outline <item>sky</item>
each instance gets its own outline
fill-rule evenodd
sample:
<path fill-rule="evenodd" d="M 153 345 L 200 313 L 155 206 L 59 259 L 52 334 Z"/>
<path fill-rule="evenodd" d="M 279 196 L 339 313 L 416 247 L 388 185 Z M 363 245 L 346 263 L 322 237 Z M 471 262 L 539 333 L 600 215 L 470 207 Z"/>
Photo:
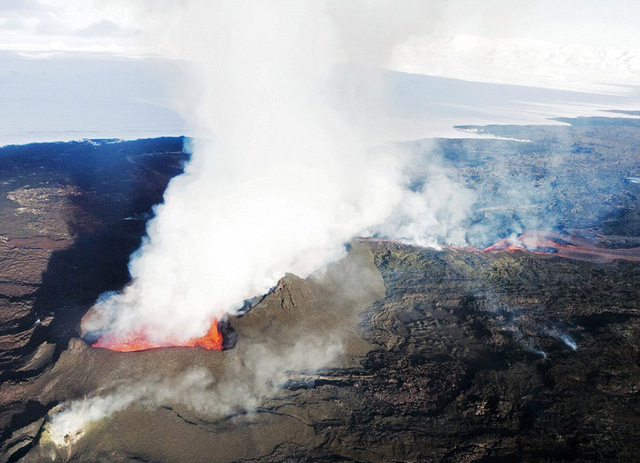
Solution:
<path fill-rule="evenodd" d="M 587 0 L 523 0 L 519 1 L 493 0 L 413 1 L 395 2 L 395 11 L 414 10 L 415 14 L 395 14 L 388 1 L 376 0 L 362 3 L 355 0 L 348 3 L 336 1 L 331 6 L 337 22 L 352 16 L 341 12 L 366 5 L 367 20 L 376 22 L 382 38 L 369 44 L 372 48 L 384 43 L 395 43 L 384 60 L 367 60 L 367 53 L 350 54 L 349 46 L 367 46 L 358 40 L 359 25 L 354 23 L 349 36 L 343 37 L 344 56 L 336 59 L 360 66 L 392 70 L 395 88 L 416 89 L 415 77 L 408 74 L 483 83 L 504 84 L 582 93 L 579 98 L 565 94 L 524 91 L 504 97 L 492 87 L 475 87 L 468 106 L 452 115 L 451 107 L 459 107 L 459 82 L 438 80 L 438 89 L 450 82 L 444 94 L 453 96 L 445 111 L 442 104 L 422 100 L 407 107 L 395 100 L 371 118 L 369 130 L 383 138 L 404 139 L 438 135 L 454 136 L 451 125 L 488 122 L 529 122 L 556 114 L 558 101 L 575 100 L 561 115 L 583 114 L 612 105 L 627 108 L 636 106 L 640 74 L 640 2 L 621 0 L 606 2 Z M 186 2 L 94 0 L 3 0 L 0 4 L 0 144 L 84 138 L 129 138 L 190 133 L 170 90 L 185 65 L 167 48 L 148 40 L 147 31 L 164 25 L 155 25 L 143 13 L 180 7 Z M 481 93 L 493 94 L 493 105 L 488 105 Z M 418 95 L 429 94 L 429 88 L 418 88 Z M 405 94 L 398 101 L 406 102 L 412 99 Z M 424 85 L 434 84 L 432 79 L 423 79 Z M 358 56 L 358 62 L 350 61 L 349 56 Z"/>
<path fill-rule="evenodd" d="M 138 31 L 127 24 L 129 16 L 124 8 L 125 2 L 103 2 L 54 0 L 3 0 L 0 4 L 0 145 L 50 141 L 63 141 L 87 138 L 113 138 L 128 139 L 189 134 L 184 121 L 173 104 L 171 87 L 180 71 L 181 63 L 150 53 L 142 47 Z"/>

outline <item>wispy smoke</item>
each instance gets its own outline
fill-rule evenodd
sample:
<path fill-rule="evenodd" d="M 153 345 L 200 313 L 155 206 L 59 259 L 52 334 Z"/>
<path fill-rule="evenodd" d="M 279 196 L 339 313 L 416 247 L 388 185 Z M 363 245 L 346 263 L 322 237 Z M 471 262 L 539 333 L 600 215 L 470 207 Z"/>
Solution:
<path fill-rule="evenodd" d="M 176 92 L 187 118 L 201 135 L 192 145 L 192 159 L 182 175 L 171 182 L 153 220 L 149 224 L 144 243 L 130 261 L 131 285 L 98 301 L 83 324 L 84 330 L 117 339 L 140 333 L 161 346 L 168 339 L 183 341 L 204 335 L 211 321 L 241 306 L 244 300 L 269 290 L 287 271 L 303 276 L 343 256 L 343 244 L 351 238 L 385 223 L 390 216 L 400 225 L 400 232 L 422 242 L 457 236 L 454 228 L 457 222 L 455 185 L 439 170 L 421 192 L 407 190 L 403 158 L 388 150 L 367 150 L 371 143 L 361 125 L 347 123 L 357 111 L 339 115 L 335 95 L 362 82 L 359 75 L 353 81 L 328 79 L 336 60 L 361 66 L 380 65 L 401 36 L 410 33 L 418 18 L 403 10 L 401 28 L 388 19 L 385 34 L 380 35 L 380 19 L 398 8 L 390 2 L 357 2 L 345 9 L 323 2 L 195 1 L 167 7 L 170 17 L 153 10 L 151 21 L 161 25 L 148 33 L 165 54 L 188 61 L 202 76 L 199 86 L 189 81 L 180 84 L 187 90 Z M 415 210 L 429 223 L 423 227 L 406 224 L 416 218 Z M 366 83 L 365 97 L 377 94 L 375 79 Z M 392 212 L 405 200 L 415 212 L 409 215 L 407 208 Z M 391 234 L 396 228 L 388 224 L 381 228 Z M 408 2 L 407 7 L 420 8 L 420 2 Z"/>
<path fill-rule="evenodd" d="M 314 370 L 330 362 L 342 351 L 341 345 L 332 340 L 307 337 L 301 339 L 285 351 L 276 351 L 266 344 L 254 344 L 232 358 L 226 366 L 224 378 L 217 378 L 207 369 L 193 366 L 174 378 L 157 376 L 125 384 L 114 385 L 106 390 L 100 391 L 100 395 L 77 400 L 66 404 L 52 416 L 51 422 L 47 425 L 45 440 L 50 440 L 58 447 L 71 446 L 85 435 L 93 424 L 135 405 L 145 407 L 178 406 L 197 411 L 198 415 L 210 418 L 225 416 L 235 412 L 254 409 L 286 381 L 292 371 Z"/>
<path fill-rule="evenodd" d="M 541 342 L 546 342 L 545 338 L 550 337 L 560 341 L 573 351 L 578 351 L 578 343 L 566 332 L 567 328 L 562 323 L 551 321 L 546 313 L 539 311 L 540 307 L 515 307 L 501 302 L 499 294 L 488 293 L 485 300 L 479 306 L 486 315 L 486 321 L 499 331 L 509 335 L 526 350 L 546 358 L 548 354 L 541 346 Z"/>
<path fill-rule="evenodd" d="M 403 172 L 404 182 L 401 201 L 384 223 L 372 230 L 376 234 L 392 237 L 417 245 L 436 247 L 440 244 L 466 244 L 469 225 L 468 221 L 477 198 L 477 193 L 465 186 L 451 167 L 445 166 L 429 141 L 422 141 L 419 149 L 407 149 L 400 152 L 405 168 Z"/>

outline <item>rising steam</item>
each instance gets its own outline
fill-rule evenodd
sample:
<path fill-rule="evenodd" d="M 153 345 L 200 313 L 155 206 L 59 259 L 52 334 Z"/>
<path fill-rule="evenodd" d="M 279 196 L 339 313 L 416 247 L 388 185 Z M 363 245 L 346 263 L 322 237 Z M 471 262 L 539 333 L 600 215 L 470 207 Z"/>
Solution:
<path fill-rule="evenodd" d="M 344 255 L 344 243 L 358 234 L 369 232 L 384 224 L 407 193 L 411 195 L 428 224 L 424 227 L 406 224 L 418 218 L 399 210 L 394 217 L 412 237 L 422 241 L 437 237 L 443 229 L 445 237 L 458 237 L 455 231 L 439 223 L 444 219 L 431 212 L 456 203 L 457 186 L 439 172 L 434 181 L 443 180 L 447 187 L 429 200 L 407 189 L 404 160 L 388 150 L 367 151 L 372 142 L 336 111 L 335 87 L 357 89 L 353 81 L 328 79 L 337 59 L 363 66 L 382 63 L 400 33 L 385 33 L 384 47 L 380 42 L 379 19 L 393 4 L 379 1 L 373 9 L 366 3 L 354 2 L 349 18 L 361 21 L 359 29 L 324 2 L 234 1 L 221 2 L 196 1 L 178 4 L 166 18 L 156 9 L 148 24 L 161 24 L 162 29 L 150 26 L 147 37 L 168 56 L 183 59 L 201 74 L 200 87 L 188 79 L 176 93 L 186 117 L 200 135 L 192 144 L 192 158 L 184 173 L 171 182 L 153 220 L 149 224 L 143 246 L 132 256 L 129 266 L 132 282 L 122 292 L 103 296 L 83 321 L 83 331 L 123 341 L 140 335 L 157 345 L 166 345 L 204 336 L 212 320 L 237 309 L 245 300 L 268 290 L 288 271 L 303 277 Z M 369 95 L 375 93 L 376 82 L 361 82 Z M 434 182 L 427 190 L 429 194 L 439 189 Z M 393 232 L 394 226 L 386 225 L 381 230 Z M 410 22 L 404 21 L 401 26 L 410 31 Z"/>

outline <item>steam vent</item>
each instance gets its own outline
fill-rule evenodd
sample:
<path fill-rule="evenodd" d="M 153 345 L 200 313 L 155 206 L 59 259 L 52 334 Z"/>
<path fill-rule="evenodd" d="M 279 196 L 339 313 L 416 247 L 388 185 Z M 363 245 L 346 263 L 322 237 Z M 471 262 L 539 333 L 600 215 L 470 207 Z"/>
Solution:
<path fill-rule="evenodd" d="M 127 287 L 129 255 L 138 248 L 154 204 L 159 203 L 170 179 L 181 172 L 186 158 L 182 137 L 113 142 L 93 141 L 1 147 L 0 152 L 1 319 L 0 452 L 2 462 L 72 461 L 77 462 L 270 462 L 325 461 L 340 462 L 637 461 L 640 450 L 640 363 L 640 157 L 640 123 L 620 113 L 619 117 L 565 119 L 565 125 L 475 127 L 500 139 L 442 139 L 401 144 L 416 156 L 438 156 L 478 195 L 467 228 L 467 246 L 422 247 L 380 237 L 352 239 L 343 258 L 304 279 L 289 273 L 264 294 L 248 301 L 237 313 L 202 326 L 203 337 L 159 345 L 147 334 L 120 341 L 86 330 L 84 319 L 102 294 Z M 527 187 L 527 195 L 512 194 L 514 178 Z"/>

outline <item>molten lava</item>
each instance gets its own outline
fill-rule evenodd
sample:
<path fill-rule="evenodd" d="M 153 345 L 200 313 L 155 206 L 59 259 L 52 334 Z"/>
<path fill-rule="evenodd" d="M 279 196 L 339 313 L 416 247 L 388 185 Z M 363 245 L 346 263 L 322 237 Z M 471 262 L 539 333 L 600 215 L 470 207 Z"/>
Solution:
<path fill-rule="evenodd" d="M 218 329 L 218 321 L 214 319 L 208 331 L 204 336 L 186 341 L 187 342 L 169 341 L 161 344 L 150 342 L 143 333 L 136 333 L 125 339 L 120 338 L 116 339 L 109 337 L 101 337 L 91 347 L 105 348 L 116 351 L 123 352 L 131 352 L 163 347 L 199 347 L 208 350 L 222 350 L 222 346 L 223 338 Z"/>
<path fill-rule="evenodd" d="M 634 241 L 639 241 L 636 237 L 606 237 L 601 235 L 583 236 L 572 234 L 561 234 L 549 231 L 525 230 L 521 235 L 514 239 L 503 239 L 498 241 L 493 245 L 484 249 L 484 252 L 492 252 L 505 251 L 514 252 L 518 251 L 531 252 L 538 254 L 553 254 L 560 257 L 591 262 L 611 262 L 615 260 L 640 261 L 640 247 L 625 247 L 615 248 L 603 246 L 597 241 L 607 238 L 611 241 L 623 239 Z"/>

